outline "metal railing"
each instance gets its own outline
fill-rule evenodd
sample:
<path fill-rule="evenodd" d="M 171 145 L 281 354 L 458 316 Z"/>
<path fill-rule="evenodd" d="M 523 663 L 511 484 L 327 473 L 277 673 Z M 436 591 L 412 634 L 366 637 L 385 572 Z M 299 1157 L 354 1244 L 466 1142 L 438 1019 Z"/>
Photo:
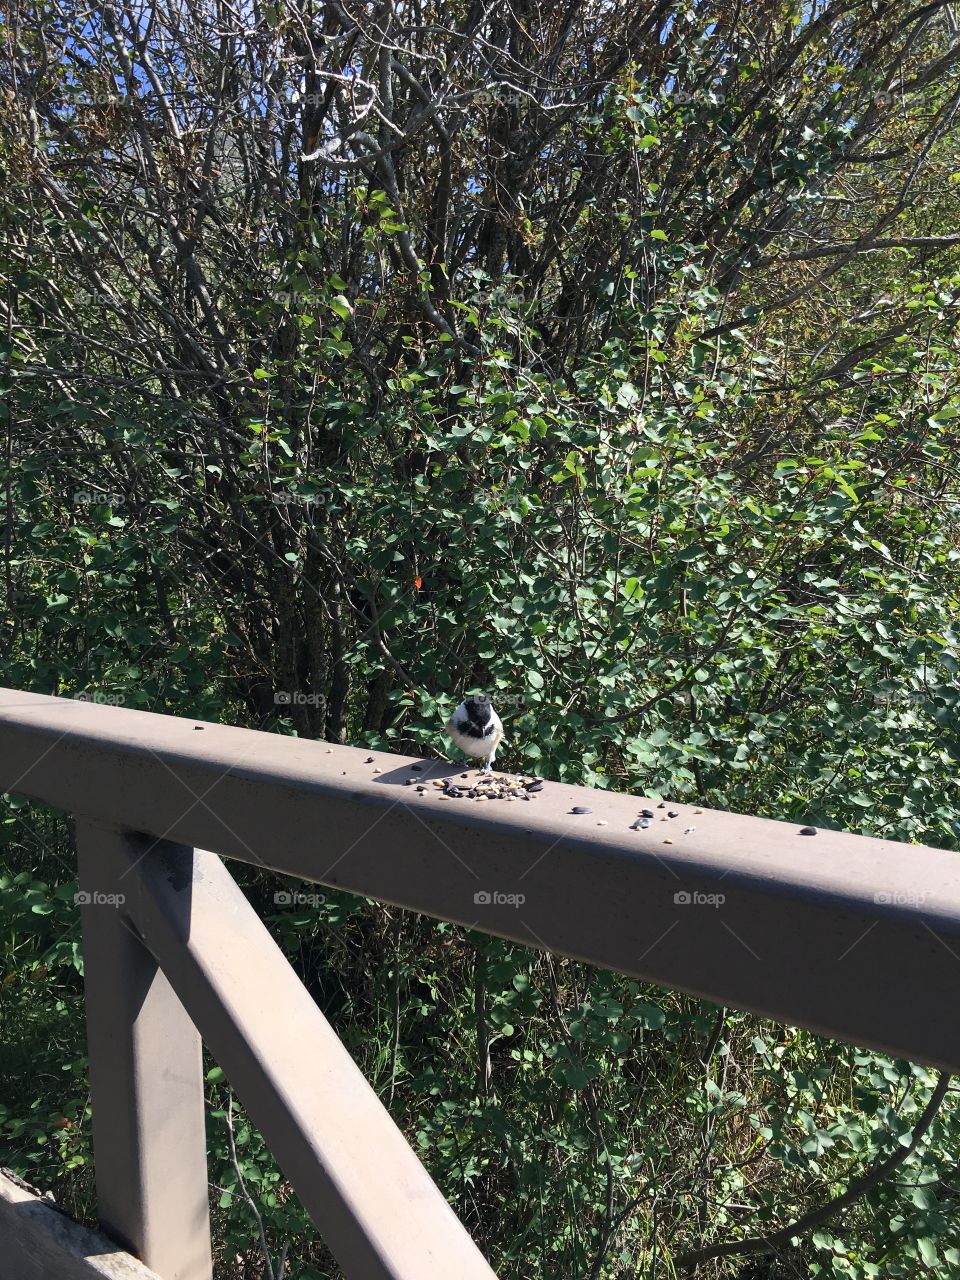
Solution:
<path fill-rule="evenodd" d="M 949 1016 L 960 975 L 960 856 L 928 848 L 827 831 L 806 836 L 798 826 L 682 804 L 657 809 L 648 828 L 637 829 L 638 797 L 547 782 L 531 801 L 477 803 L 446 798 L 432 782 L 461 769 L 399 756 L 11 690 L 0 690 L 0 790 L 46 802 L 75 816 L 79 856 L 97 1196 L 102 1225 L 164 1280 L 209 1280 L 211 1272 L 200 1037 L 218 1061 L 346 1275 L 371 1280 L 489 1280 L 493 1273 L 219 859 L 220 855 L 363 895 L 947 1070 L 960 1070 L 960 1022 Z"/>

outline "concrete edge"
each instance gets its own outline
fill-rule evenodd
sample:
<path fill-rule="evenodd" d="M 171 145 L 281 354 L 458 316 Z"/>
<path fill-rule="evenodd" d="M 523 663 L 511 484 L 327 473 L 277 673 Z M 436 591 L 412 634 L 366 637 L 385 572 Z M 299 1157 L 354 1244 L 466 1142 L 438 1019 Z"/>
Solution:
<path fill-rule="evenodd" d="M 3 1243 L 3 1280 L 92 1280 L 161 1280 L 158 1276 L 102 1233 L 78 1224 L 50 1200 L 43 1197 L 7 1171 L 0 1169 L 0 1239 Z"/>

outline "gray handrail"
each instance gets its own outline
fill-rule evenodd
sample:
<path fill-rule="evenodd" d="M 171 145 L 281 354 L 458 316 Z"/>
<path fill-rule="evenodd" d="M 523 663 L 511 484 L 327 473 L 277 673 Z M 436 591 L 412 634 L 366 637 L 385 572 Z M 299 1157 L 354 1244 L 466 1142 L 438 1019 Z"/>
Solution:
<path fill-rule="evenodd" d="M 20 691 L 0 690 L 0 789 L 44 801 L 77 816 L 85 889 L 126 899 L 119 914 L 137 936 L 101 944 L 125 961 L 159 1009 L 153 1032 L 170 1024 L 177 1062 L 199 1060 L 199 1040 L 170 1003 L 176 994 L 231 1077 L 246 1081 L 244 1099 L 350 1276 L 492 1275 L 426 1177 L 412 1174 L 405 1190 L 446 1242 L 435 1257 L 400 1197 L 380 1217 L 338 1171 L 348 1168 L 349 1137 L 328 1132 L 305 1100 L 303 1074 L 272 1045 L 283 1038 L 230 975 L 254 973 L 257 960 L 231 951 L 227 921 L 239 922 L 265 958 L 272 944 L 211 852 L 364 895 L 947 1070 L 960 1070 L 960 1023 L 941 1014 L 955 998 L 960 962 L 960 858 L 953 853 L 826 830 L 809 836 L 797 825 L 548 782 L 528 800 L 449 799 L 434 782 L 462 767 Z M 117 1171 L 139 1158 L 150 1177 L 161 1176 L 142 1117 L 170 1109 L 157 1067 L 134 1039 L 116 1080 L 96 1093 L 97 1040 L 129 1030 L 136 991 L 123 990 L 110 1013 L 110 961 L 102 959 L 89 997 L 94 1108 L 122 1118 L 122 1151 L 115 1162 L 95 1119 L 98 1183 L 105 1154 L 107 1199 L 123 1182 Z M 162 1213 L 151 1227 L 145 1173 L 133 1208 L 124 1196 L 113 1227 L 164 1280 L 206 1280 L 203 1222 L 192 1261 L 156 1266 L 141 1239 L 169 1237 Z M 199 1075 L 190 1067 L 173 1145 L 191 1150 L 192 1177 L 180 1188 L 173 1216 L 200 1218 L 206 1183 L 196 1140 Z M 403 1164 L 399 1135 L 374 1097 L 369 1132 Z M 322 1018 L 312 1033 L 320 1061 L 339 1059 Z M 283 1007 L 308 1006 L 279 975 Z M 91 901 L 87 936 L 102 933 Z M 416 1238 L 423 1245 L 414 1262 L 402 1245 Z M 213 963 L 221 945 L 237 970 Z M 636 826 L 641 807 L 654 812 L 648 827 Z"/>

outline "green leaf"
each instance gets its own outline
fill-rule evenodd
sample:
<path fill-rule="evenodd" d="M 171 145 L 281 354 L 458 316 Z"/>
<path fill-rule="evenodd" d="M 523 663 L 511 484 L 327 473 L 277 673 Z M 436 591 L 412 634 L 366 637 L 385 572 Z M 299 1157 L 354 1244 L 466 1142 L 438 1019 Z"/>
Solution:
<path fill-rule="evenodd" d="M 925 1265 L 929 1267 L 934 1267 L 938 1265 L 940 1260 L 935 1241 L 927 1237 L 918 1239 L 917 1243 L 921 1258 Z"/>
<path fill-rule="evenodd" d="M 659 1029 L 666 1023 L 666 1013 L 660 1008 L 651 1004 L 641 1003 L 632 1007 L 629 1015 L 643 1027 L 649 1029 Z"/>

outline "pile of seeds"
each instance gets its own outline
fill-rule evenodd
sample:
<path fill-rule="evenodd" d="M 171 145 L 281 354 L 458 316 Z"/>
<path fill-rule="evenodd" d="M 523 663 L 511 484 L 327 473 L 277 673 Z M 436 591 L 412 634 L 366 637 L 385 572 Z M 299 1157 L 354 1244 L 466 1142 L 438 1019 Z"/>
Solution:
<path fill-rule="evenodd" d="M 429 787 L 424 782 L 416 786 L 417 793 L 436 791 L 442 798 L 467 799 L 478 801 L 503 800 L 510 802 L 518 800 L 529 801 L 543 788 L 543 778 L 527 777 L 512 778 L 508 776 L 481 772 L 473 776 L 466 772 L 456 779 L 448 777 L 441 780 L 432 780 Z M 415 785 L 417 779 L 408 779 L 404 785 Z"/>
<path fill-rule="evenodd" d="M 646 830 L 650 828 L 656 816 L 654 810 L 649 808 L 643 808 L 636 819 L 630 826 L 630 830 Z M 666 816 L 661 817 L 660 821 L 665 822 L 678 816 L 680 811 L 668 808 Z M 683 834 L 688 834 L 696 829 L 688 826 Z M 656 808 L 661 809 L 666 808 L 666 804 L 662 801 Z M 666 843 L 673 843 L 669 839 Z M 701 813 L 699 809 L 694 812 Z"/>

